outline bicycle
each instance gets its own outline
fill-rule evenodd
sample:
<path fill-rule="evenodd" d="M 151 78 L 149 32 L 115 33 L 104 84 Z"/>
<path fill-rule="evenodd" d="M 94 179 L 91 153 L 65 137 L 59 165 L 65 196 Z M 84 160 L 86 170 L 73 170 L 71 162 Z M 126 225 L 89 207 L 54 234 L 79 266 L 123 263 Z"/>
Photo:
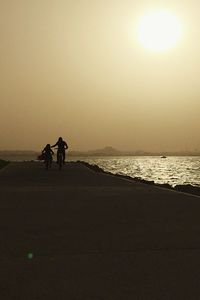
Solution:
<path fill-rule="evenodd" d="M 57 161 L 59 168 L 59 170 L 61 170 L 64 163 L 63 162 L 63 153 L 60 151 L 57 152 L 57 157 L 58 161 Z"/>
<path fill-rule="evenodd" d="M 44 155 L 44 162 L 46 170 L 49 170 L 47 169 L 51 168 L 52 161 L 52 157 L 49 155 Z"/>

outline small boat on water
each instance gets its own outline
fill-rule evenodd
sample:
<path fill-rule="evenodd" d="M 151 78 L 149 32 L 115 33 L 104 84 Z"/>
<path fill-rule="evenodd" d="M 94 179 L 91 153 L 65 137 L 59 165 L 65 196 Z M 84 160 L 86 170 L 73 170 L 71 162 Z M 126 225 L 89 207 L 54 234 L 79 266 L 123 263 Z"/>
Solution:
<path fill-rule="evenodd" d="M 161 156 L 161 158 L 168 158 L 165 156 Z"/>

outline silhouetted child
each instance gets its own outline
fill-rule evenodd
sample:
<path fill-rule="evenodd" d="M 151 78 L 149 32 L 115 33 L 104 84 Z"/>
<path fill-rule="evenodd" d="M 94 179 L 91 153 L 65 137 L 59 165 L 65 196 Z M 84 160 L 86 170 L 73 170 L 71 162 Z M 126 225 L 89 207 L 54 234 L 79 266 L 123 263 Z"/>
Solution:
<path fill-rule="evenodd" d="M 50 167 L 51 166 L 52 160 L 52 156 L 54 153 L 51 148 L 50 144 L 47 144 L 43 150 L 42 151 L 43 157 L 44 155 L 44 160 L 47 160 L 48 159 L 50 163 Z"/>

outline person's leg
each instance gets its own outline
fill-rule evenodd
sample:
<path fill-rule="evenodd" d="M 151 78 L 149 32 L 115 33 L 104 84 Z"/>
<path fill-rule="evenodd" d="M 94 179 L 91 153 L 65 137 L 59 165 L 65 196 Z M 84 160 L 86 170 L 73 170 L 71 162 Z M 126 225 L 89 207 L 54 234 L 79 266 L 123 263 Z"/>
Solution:
<path fill-rule="evenodd" d="M 57 162 L 55 163 L 58 163 L 58 150 L 57 153 Z"/>
<path fill-rule="evenodd" d="M 63 151 L 63 163 L 65 163 L 65 151 Z"/>
<path fill-rule="evenodd" d="M 50 154 L 50 167 L 51 169 L 52 161 L 52 156 Z"/>

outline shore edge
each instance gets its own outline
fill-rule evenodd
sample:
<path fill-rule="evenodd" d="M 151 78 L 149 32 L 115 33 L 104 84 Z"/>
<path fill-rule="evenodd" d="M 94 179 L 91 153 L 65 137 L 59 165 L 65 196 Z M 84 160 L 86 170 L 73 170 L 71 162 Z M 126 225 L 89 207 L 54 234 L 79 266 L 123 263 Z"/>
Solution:
<path fill-rule="evenodd" d="M 150 181 L 136 177 L 132 177 L 127 175 L 117 174 L 111 173 L 113 172 L 106 171 L 102 168 L 95 164 L 94 165 L 87 163 L 89 162 L 81 161 L 77 161 L 77 162 L 82 164 L 92 170 L 96 172 L 97 172 L 114 176 L 129 180 L 134 181 L 132 182 L 137 182 L 146 184 L 151 185 L 158 187 L 164 188 L 176 191 L 200 196 L 200 188 L 193 186 L 189 184 L 185 185 L 178 185 L 174 186 L 174 187 L 166 183 L 167 184 L 160 184 L 153 182 L 155 181 Z"/>

